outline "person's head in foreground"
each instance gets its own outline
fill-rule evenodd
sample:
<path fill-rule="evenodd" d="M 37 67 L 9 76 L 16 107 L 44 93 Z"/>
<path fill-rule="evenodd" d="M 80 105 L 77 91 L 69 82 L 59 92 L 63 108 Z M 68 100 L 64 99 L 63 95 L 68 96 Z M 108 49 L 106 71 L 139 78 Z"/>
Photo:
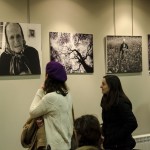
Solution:
<path fill-rule="evenodd" d="M 74 124 L 76 132 L 77 132 L 78 139 L 79 145 L 79 147 L 86 146 L 93 146 L 98 148 L 100 145 L 101 133 L 99 120 L 93 115 L 84 115 L 76 119 Z"/>

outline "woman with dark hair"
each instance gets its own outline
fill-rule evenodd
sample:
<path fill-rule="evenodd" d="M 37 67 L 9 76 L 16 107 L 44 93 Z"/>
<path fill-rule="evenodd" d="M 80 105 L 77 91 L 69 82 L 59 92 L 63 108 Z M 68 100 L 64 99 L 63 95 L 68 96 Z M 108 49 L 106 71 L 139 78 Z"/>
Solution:
<path fill-rule="evenodd" d="M 132 111 L 132 104 L 129 99 L 124 92 L 119 78 L 117 76 L 113 75 L 107 75 L 103 77 L 103 78 L 101 87 L 103 95 L 101 102 L 102 112 L 103 125 L 102 126 L 102 133 L 104 137 L 104 140 L 103 145 L 106 150 L 132 150 L 135 146 L 135 141 L 132 137 L 132 132 L 136 129 L 138 125 L 135 117 Z"/>
<path fill-rule="evenodd" d="M 100 124 L 98 120 L 95 116 L 91 115 L 84 115 L 80 117 L 75 120 L 74 125 L 77 135 L 78 139 L 78 148 L 75 150 L 100 150 L 101 142 L 101 137 Z"/>
<path fill-rule="evenodd" d="M 71 96 L 67 87 L 65 83 L 67 79 L 67 77 L 66 72 L 62 64 L 52 61 L 46 65 L 46 78 L 43 86 L 39 89 L 38 90 L 30 107 L 30 116 L 33 118 L 37 118 L 42 116 L 44 120 L 45 129 L 47 142 L 47 145 L 50 145 L 51 149 L 54 150 L 69 150 L 71 147 L 71 139 L 73 132 L 73 127 L 72 106 L 72 101 Z M 43 125 L 43 121 L 39 119 L 37 119 L 38 128 L 39 127 Z"/>

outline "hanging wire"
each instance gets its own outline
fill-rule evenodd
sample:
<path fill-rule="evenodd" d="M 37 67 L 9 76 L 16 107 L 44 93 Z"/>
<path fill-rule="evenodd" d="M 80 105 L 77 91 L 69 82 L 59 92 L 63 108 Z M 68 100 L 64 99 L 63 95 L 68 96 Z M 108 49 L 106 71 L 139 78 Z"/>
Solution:
<path fill-rule="evenodd" d="M 115 15 L 115 0 L 113 0 L 113 18 L 114 30 L 114 34 L 116 37 L 116 21 L 115 18 L 116 20 Z"/>
<path fill-rule="evenodd" d="M 29 0 L 27 0 L 27 22 L 30 23 L 30 4 Z"/>
<path fill-rule="evenodd" d="M 132 37 L 133 35 L 133 0 L 131 0 L 131 12 L 132 24 Z"/>

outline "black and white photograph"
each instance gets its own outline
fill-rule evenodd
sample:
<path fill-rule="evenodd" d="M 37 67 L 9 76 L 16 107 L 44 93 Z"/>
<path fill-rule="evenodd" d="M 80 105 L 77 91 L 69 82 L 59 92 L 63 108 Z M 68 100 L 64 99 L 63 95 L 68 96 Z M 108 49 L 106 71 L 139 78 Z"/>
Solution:
<path fill-rule="evenodd" d="M 0 50 L 1 52 L 2 47 L 2 43 L 3 31 L 3 22 L 0 22 Z M 2 53 L 0 53 L 0 54 L 1 54 Z"/>
<path fill-rule="evenodd" d="M 106 73 L 137 73 L 142 72 L 142 36 L 107 36 L 106 39 Z"/>
<path fill-rule="evenodd" d="M 49 33 L 50 51 L 50 59 L 54 61 L 59 62 L 64 65 L 65 68 L 67 73 L 93 73 L 94 68 L 93 67 L 93 35 L 91 34 L 85 34 L 77 33 L 73 34 L 71 33 L 55 32 L 51 32 Z"/>
<path fill-rule="evenodd" d="M 29 37 L 35 37 L 35 30 L 31 29 L 29 29 Z"/>
<path fill-rule="evenodd" d="M 150 34 L 148 34 L 148 68 L 150 72 Z"/>
<path fill-rule="evenodd" d="M 0 31 L 2 33 L 0 38 L 1 42 L 0 55 L 0 76 L 29 75 L 40 75 L 41 73 L 41 68 L 42 57 L 41 48 L 41 25 L 39 24 L 19 23 L 9 22 L 1 22 Z M 32 35 L 31 33 L 32 30 Z"/>

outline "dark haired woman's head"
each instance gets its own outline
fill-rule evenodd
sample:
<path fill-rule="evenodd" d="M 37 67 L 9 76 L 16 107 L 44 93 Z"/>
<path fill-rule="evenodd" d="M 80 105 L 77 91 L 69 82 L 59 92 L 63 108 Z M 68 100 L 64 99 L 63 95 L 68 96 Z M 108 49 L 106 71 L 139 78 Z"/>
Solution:
<path fill-rule="evenodd" d="M 120 96 L 124 97 L 124 98 L 128 99 L 125 94 L 122 87 L 120 79 L 115 75 L 107 75 L 103 77 L 102 84 L 101 86 L 103 95 L 101 105 L 102 107 L 107 109 L 111 107 L 114 103 L 118 103 L 119 97 Z"/>
<path fill-rule="evenodd" d="M 122 92 L 123 91 L 121 83 L 119 78 L 115 75 L 107 75 L 103 77 L 103 80 L 104 78 L 109 88 L 109 92 Z"/>
<path fill-rule="evenodd" d="M 47 62 L 46 69 L 46 78 L 44 86 L 44 89 L 46 93 L 54 92 L 54 91 L 58 93 L 64 95 L 62 96 L 66 96 L 68 92 L 67 86 L 66 86 L 65 82 L 67 79 L 67 75 L 65 70 L 63 66 L 62 64 L 61 66 L 61 64 L 57 62 L 52 61 L 48 63 Z"/>
<path fill-rule="evenodd" d="M 97 146 L 98 147 L 100 143 L 99 144 L 101 137 L 100 124 L 98 120 L 95 116 L 91 115 L 84 115 L 76 119 L 74 123 L 75 129 L 77 133 L 79 141 L 79 147 L 89 145 L 93 146 Z"/>

